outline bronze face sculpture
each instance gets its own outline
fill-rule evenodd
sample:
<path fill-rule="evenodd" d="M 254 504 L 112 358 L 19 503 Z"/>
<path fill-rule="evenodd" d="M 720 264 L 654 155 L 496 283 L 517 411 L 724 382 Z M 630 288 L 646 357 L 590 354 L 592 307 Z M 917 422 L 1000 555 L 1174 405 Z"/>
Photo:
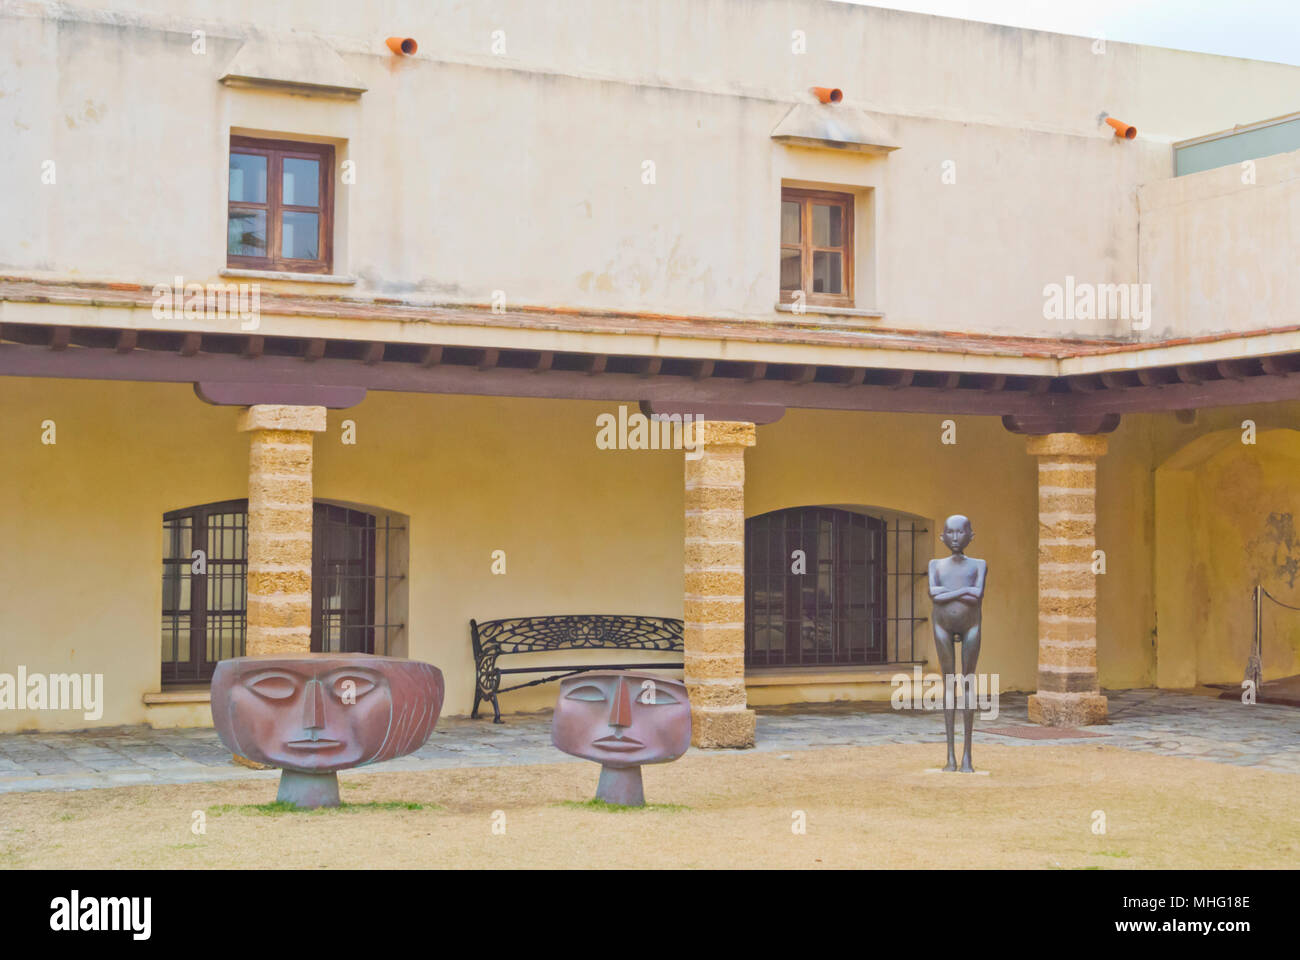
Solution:
<path fill-rule="evenodd" d="M 419 661 L 362 654 L 300 654 L 234 658 L 219 662 L 212 677 L 211 698 L 214 725 L 223 743 L 235 754 L 282 770 L 277 799 L 305 807 L 339 805 L 337 771 L 402 756 L 421 747 L 431 734 L 443 704 L 444 684 L 440 669 Z"/>
<path fill-rule="evenodd" d="M 591 671 L 562 680 L 552 724 L 552 743 L 563 752 L 602 764 L 595 797 L 613 805 L 644 806 L 641 765 L 673 761 L 685 753 L 690 744 L 691 728 L 690 705 L 684 683 L 652 674 L 629 671 Z"/>
<path fill-rule="evenodd" d="M 980 649 L 982 604 L 987 573 L 986 561 L 965 556 L 964 550 L 973 538 L 973 530 L 966 516 L 953 515 L 946 520 L 941 539 L 951 552 L 951 557 L 931 560 L 929 564 L 929 590 L 933 605 L 932 626 L 944 682 L 944 716 L 948 753 L 945 771 L 956 771 L 954 739 L 956 686 L 961 682 L 965 697 L 963 705 L 964 753 L 961 772 L 973 773 L 971 752 L 975 699 L 975 672 Z M 962 643 L 962 678 L 954 677 L 955 643 Z"/>

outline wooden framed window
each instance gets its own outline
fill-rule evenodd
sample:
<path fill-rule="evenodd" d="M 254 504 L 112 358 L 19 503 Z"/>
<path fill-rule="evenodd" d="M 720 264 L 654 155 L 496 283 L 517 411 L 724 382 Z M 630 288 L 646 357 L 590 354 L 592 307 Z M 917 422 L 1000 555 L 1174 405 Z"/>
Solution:
<path fill-rule="evenodd" d="M 232 136 L 230 143 L 228 201 L 227 265 L 231 267 L 305 273 L 331 273 L 332 267 L 334 154 L 333 145 Z"/>
<path fill-rule="evenodd" d="M 854 195 L 835 192 L 784 188 L 782 192 L 781 216 L 780 293 L 782 303 L 795 301 L 797 291 L 803 291 L 805 304 L 850 307 L 854 305 Z"/>

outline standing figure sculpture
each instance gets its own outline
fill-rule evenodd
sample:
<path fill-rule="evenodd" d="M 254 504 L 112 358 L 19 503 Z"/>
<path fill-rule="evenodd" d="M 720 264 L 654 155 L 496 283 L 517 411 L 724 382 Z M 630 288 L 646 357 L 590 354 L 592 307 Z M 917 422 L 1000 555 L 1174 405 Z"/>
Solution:
<path fill-rule="evenodd" d="M 965 556 L 964 550 L 974 536 L 969 518 L 955 514 L 946 520 L 941 539 L 951 552 L 951 557 L 929 561 L 929 590 L 933 603 L 932 625 L 944 683 L 944 716 L 948 753 L 945 771 L 957 771 L 954 744 L 956 687 L 964 682 L 963 722 L 964 726 L 964 755 L 960 771 L 973 774 L 971 752 L 975 699 L 975 672 L 980 649 L 982 601 L 985 589 L 987 565 L 984 560 Z M 961 677 L 954 676 L 956 642 L 961 644 Z"/>

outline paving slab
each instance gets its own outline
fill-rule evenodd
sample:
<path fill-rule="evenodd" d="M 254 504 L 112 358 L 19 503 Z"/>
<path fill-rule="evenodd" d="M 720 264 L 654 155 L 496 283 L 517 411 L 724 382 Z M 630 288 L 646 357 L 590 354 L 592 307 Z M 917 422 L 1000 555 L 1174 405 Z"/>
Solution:
<path fill-rule="evenodd" d="M 1026 693 L 1002 694 L 996 720 L 976 720 L 975 741 L 1021 747 L 1105 745 L 1146 753 L 1193 758 L 1300 775 L 1300 708 L 1269 704 L 1243 705 L 1238 701 L 1160 690 L 1108 691 L 1110 722 L 1086 729 L 1105 737 L 1024 739 L 982 732 L 980 727 L 1005 728 L 1028 724 Z M 46 790 L 79 790 L 138 784 L 164 784 L 276 778 L 278 770 L 257 771 L 234 763 L 211 728 L 155 730 L 145 727 L 120 727 L 79 732 L 0 734 L 0 793 Z M 782 754 L 825 747 L 909 743 L 943 743 L 943 715 L 937 711 L 896 711 L 887 703 L 835 703 L 759 708 L 755 750 Z M 362 769 L 366 772 L 569 762 L 583 762 L 558 751 L 550 743 L 550 712 L 508 715 L 503 725 L 460 717 L 444 717 L 427 743 L 412 755 Z"/>

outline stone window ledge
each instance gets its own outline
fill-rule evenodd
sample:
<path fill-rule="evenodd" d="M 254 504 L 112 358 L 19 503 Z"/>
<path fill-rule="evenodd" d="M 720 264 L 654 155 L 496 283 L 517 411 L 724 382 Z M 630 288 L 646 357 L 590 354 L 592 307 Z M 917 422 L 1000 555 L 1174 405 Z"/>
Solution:
<path fill-rule="evenodd" d="M 882 310 L 826 306 L 804 305 L 802 309 L 802 315 L 817 315 L 883 319 L 885 315 Z M 778 312 L 795 314 L 794 305 L 789 303 L 778 302 L 775 307 Z"/>
<path fill-rule="evenodd" d="M 206 685 L 186 685 L 175 687 L 170 687 L 158 692 L 149 692 L 144 694 L 142 698 L 143 703 L 147 706 L 198 703 L 210 703 L 210 687 Z"/>
<path fill-rule="evenodd" d="M 221 277 L 241 278 L 323 284 L 350 285 L 357 283 L 358 278 L 352 275 L 314 274 L 283 271 L 267 271 L 237 268 L 224 268 L 219 271 Z"/>
<path fill-rule="evenodd" d="M 799 686 L 833 684 L 888 683 L 896 674 L 903 673 L 910 677 L 914 662 L 900 662 L 871 666 L 811 667 L 763 667 L 746 669 L 744 681 L 747 686 Z M 916 661 L 915 665 L 925 666 L 925 661 Z"/>

